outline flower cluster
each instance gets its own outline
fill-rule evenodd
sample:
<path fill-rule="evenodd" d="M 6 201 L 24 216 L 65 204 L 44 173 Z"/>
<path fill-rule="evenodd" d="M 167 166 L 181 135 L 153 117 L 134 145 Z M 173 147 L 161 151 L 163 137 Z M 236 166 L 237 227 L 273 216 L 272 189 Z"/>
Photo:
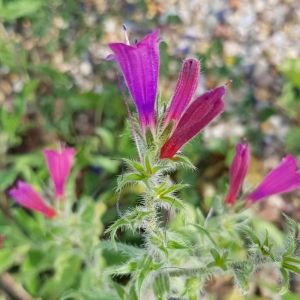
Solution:
<path fill-rule="evenodd" d="M 263 180 L 253 192 L 246 196 L 245 201 L 250 201 L 252 204 L 271 195 L 285 193 L 300 188 L 300 172 L 298 169 L 296 159 L 292 155 L 288 154 L 277 167 L 272 170 Z M 225 200 L 225 203 L 234 204 L 243 181 L 247 172 L 249 166 L 250 150 L 249 144 L 245 145 L 238 143 L 236 147 L 236 154 L 230 168 L 230 184 L 228 193 Z"/>
<path fill-rule="evenodd" d="M 174 94 L 167 109 L 165 114 L 162 118 L 164 122 L 159 122 L 158 114 L 155 110 L 155 103 L 157 95 L 157 90 L 160 60 L 159 53 L 159 44 L 162 40 L 157 38 L 160 30 L 155 31 L 133 45 L 130 46 L 125 27 L 125 34 L 127 43 L 110 43 L 109 46 L 114 53 L 109 55 L 108 59 L 116 59 L 123 73 L 130 93 L 137 108 L 142 135 L 145 137 L 148 126 L 153 136 L 158 138 L 160 132 L 168 134 L 167 139 L 162 146 L 159 156 L 162 159 L 172 159 L 179 149 L 196 135 L 211 121 L 222 112 L 224 105 L 223 97 L 225 93 L 225 86 L 221 86 L 205 93 L 196 99 L 191 103 L 192 98 L 198 85 L 200 70 L 200 64 L 198 60 L 191 58 L 187 59 L 183 64 L 178 80 Z"/>
<path fill-rule="evenodd" d="M 50 149 L 45 149 L 44 153 L 48 169 L 55 188 L 55 196 L 57 200 L 65 198 L 65 184 L 70 172 L 75 154 L 75 148 L 66 148 L 61 151 L 57 151 Z M 9 190 L 9 195 L 17 202 L 23 206 L 35 211 L 39 212 L 43 214 L 49 218 L 53 218 L 57 213 L 53 208 L 47 205 L 43 199 L 33 187 L 29 184 L 19 180 L 17 183 L 17 187 Z"/>
<path fill-rule="evenodd" d="M 116 59 L 124 75 L 130 93 L 137 108 L 141 131 L 141 135 L 145 138 L 147 126 L 154 137 L 165 136 L 159 151 L 159 159 L 172 159 L 177 152 L 185 144 L 195 136 L 218 115 L 224 110 L 224 102 L 225 86 L 221 86 L 209 91 L 192 101 L 193 96 L 197 87 L 200 74 L 200 62 L 193 58 L 189 58 L 184 61 L 176 86 L 174 94 L 163 116 L 159 116 L 155 108 L 160 63 L 159 50 L 159 43 L 163 40 L 158 38 L 159 30 L 154 31 L 139 42 L 131 46 L 124 26 L 126 43 L 112 43 L 108 45 L 114 53 L 109 55 L 108 59 Z M 297 167 L 295 158 L 288 154 L 279 166 L 269 173 L 256 190 L 245 198 L 253 203 L 270 195 L 283 193 L 300 187 L 300 173 L 296 171 Z M 230 169 L 230 184 L 225 203 L 234 204 L 249 166 L 250 146 L 239 143 L 236 148 L 236 153 Z"/>

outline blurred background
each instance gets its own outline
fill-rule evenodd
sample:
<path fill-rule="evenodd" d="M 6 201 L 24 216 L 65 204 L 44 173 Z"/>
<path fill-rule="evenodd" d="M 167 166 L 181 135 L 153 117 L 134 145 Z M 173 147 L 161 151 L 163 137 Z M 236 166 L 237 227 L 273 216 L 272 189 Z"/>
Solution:
<path fill-rule="evenodd" d="M 228 181 L 228 168 L 235 151 L 235 144 L 240 141 L 251 142 L 251 164 L 243 191 L 253 188 L 288 152 L 300 159 L 300 10 L 298 0 L 226 0 L 215 1 L 193 0 L 187 1 L 163 0 L 126 1 L 109 0 L 0 0 L 0 202 L 1 208 L 0 225 L 5 226 L 7 218 L 13 219 L 12 212 L 15 208 L 12 199 L 8 199 L 6 191 L 14 185 L 17 179 L 44 186 L 48 176 L 42 153 L 43 147 L 55 147 L 62 142 L 76 148 L 77 158 L 73 179 L 77 197 L 91 197 L 105 205 L 102 221 L 104 227 L 117 218 L 115 185 L 117 176 L 122 173 L 121 157 L 136 157 L 132 142 L 128 136 L 123 134 L 127 117 L 116 74 L 119 70 L 116 61 L 106 61 L 106 56 L 111 53 L 107 45 L 111 42 L 124 41 L 122 23 L 126 24 L 130 41 L 139 40 L 157 28 L 161 29 L 160 36 L 165 40 L 160 45 L 161 63 L 159 89 L 162 98 L 166 101 L 172 96 L 183 60 L 188 57 L 198 58 L 201 62 L 201 78 L 195 97 L 207 90 L 232 80 L 227 89 L 225 112 L 184 148 L 184 152 L 199 169 L 195 172 L 182 170 L 172 175 L 175 180 L 189 182 L 192 187 L 184 191 L 181 196 L 192 205 L 208 211 L 216 192 L 222 196 L 226 194 Z M 257 214 L 282 229 L 283 223 L 282 211 L 300 222 L 300 197 L 297 191 L 283 196 L 273 196 L 256 207 Z M 121 210 L 134 206 L 138 198 L 138 192 L 131 188 L 123 192 L 120 204 Z M 0 262 L 0 271 L 18 276 L 18 264 L 14 261 L 10 264 Z M 140 238 L 124 231 L 119 238 L 132 243 L 140 243 Z M 267 298 L 269 294 L 262 289 L 257 294 Z M 294 291 L 298 285 L 295 278 Z"/>

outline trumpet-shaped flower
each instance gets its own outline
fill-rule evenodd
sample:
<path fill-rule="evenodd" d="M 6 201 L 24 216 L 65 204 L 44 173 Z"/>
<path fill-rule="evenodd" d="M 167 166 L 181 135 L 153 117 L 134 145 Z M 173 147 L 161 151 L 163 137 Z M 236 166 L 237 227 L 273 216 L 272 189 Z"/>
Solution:
<path fill-rule="evenodd" d="M 9 195 L 17 202 L 21 205 L 30 209 L 41 213 L 45 215 L 46 217 L 51 218 L 55 216 L 56 214 L 55 210 L 45 204 L 44 200 L 41 197 L 34 189 L 31 185 L 26 183 L 22 181 L 18 181 L 17 183 L 17 187 L 9 190 Z"/>
<path fill-rule="evenodd" d="M 298 169 L 296 159 L 292 155 L 288 154 L 282 161 L 278 166 L 271 171 L 251 194 L 247 196 L 245 200 L 248 200 L 254 203 L 262 199 L 275 194 L 280 194 L 284 193 L 300 188 L 300 172 Z"/>
<path fill-rule="evenodd" d="M 47 165 L 53 182 L 55 187 L 55 192 L 56 198 L 64 198 L 64 190 L 65 184 L 70 172 L 71 168 L 73 164 L 73 159 L 75 155 L 75 148 L 66 148 L 61 151 L 57 151 L 50 149 L 44 149 L 44 153 L 46 160 Z"/>
<path fill-rule="evenodd" d="M 114 53 L 109 55 L 107 59 L 115 58 L 117 61 L 123 73 L 130 93 L 137 108 L 141 127 L 143 134 L 145 134 L 146 126 L 150 128 L 153 133 L 155 132 L 155 102 L 157 94 L 157 87 L 158 83 L 160 59 L 159 54 L 159 43 L 162 39 L 157 39 L 160 29 L 157 30 L 147 36 L 139 42 L 132 45 L 130 45 L 126 34 L 126 27 L 125 32 L 127 43 L 110 43 L 109 46 Z"/>
<path fill-rule="evenodd" d="M 230 182 L 228 194 L 227 194 L 225 202 L 226 203 L 234 204 L 235 201 L 243 181 L 249 166 L 249 159 L 250 155 L 249 144 L 245 145 L 241 144 L 243 143 L 238 143 L 236 146 L 236 154 L 232 162 L 230 169 Z"/>
<path fill-rule="evenodd" d="M 205 93 L 192 102 L 183 114 L 179 121 L 179 122 L 171 136 L 162 147 L 160 154 L 160 159 L 168 158 L 172 158 L 181 147 L 196 135 L 218 115 L 223 111 L 224 105 L 223 97 L 225 93 L 225 86 L 221 86 Z"/>
<path fill-rule="evenodd" d="M 166 116 L 164 120 L 164 128 L 168 126 L 171 121 L 174 120 L 176 126 L 183 112 L 187 106 L 190 102 L 194 94 L 197 87 L 200 73 L 200 61 L 191 58 L 184 61 L 178 80 L 176 86 L 173 98 L 170 106 L 167 111 Z"/>

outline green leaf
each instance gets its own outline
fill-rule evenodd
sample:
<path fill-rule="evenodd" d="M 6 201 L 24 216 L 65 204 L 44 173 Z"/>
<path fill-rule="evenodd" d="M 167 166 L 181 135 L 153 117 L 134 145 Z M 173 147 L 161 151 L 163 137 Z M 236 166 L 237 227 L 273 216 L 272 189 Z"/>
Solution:
<path fill-rule="evenodd" d="M 56 299 L 65 291 L 72 287 L 78 280 L 80 272 L 82 261 L 79 256 L 71 252 L 64 251 L 60 251 L 58 256 L 54 264 L 55 269 L 55 273 L 53 277 L 48 278 L 41 290 L 41 298 L 46 299 L 52 298 Z"/>
<path fill-rule="evenodd" d="M 170 123 L 165 129 L 161 135 L 161 141 L 164 142 L 168 140 L 171 133 L 173 129 L 175 122 L 173 119 Z"/>
<path fill-rule="evenodd" d="M 148 256 L 144 256 L 144 258 L 139 262 L 138 266 L 138 270 L 140 270 L 140 271 L 137 278 L 136 285 L 138 293 L 139 294 L 141 294 L 142 287 L 144 282 L 148 275 L 152 270 L 152 257 Z"/>
<path fill-rule="evenodd" d="M 41 8 L 42 4 L 43 3 L 39 0 L 16 0 L 12 1 L 8 1 L 8 3 L 4 4 L 2 9 L 0 12 L 0 18 L 4 19 L 5 20 L 10 21 L 32 14 L 36 12 Z"/>
<path fill-rule="evenodd" d="M 170 290 L 170 279 L 167 273 L 161 273 L 157 276 L 156 276 L 153 286 L 154 293 L 156 297 L 155 299 L 159 300 L 163 300 L 167 299 L 165 293 L 168 293 Z"/>
<path fill-rule="evenodd" d="M 282 266 L 283 268 L 288 270 L 296 274 L 300 275 L 300 270 L 299 266 L 295 266 L 288 263 L 284 262 Z"/>
<path fill-rule="evenodd" d="M 0 38 L 0 61 L 2 64 L 11 68 L 14 68 L 15 66 L 15 60 L 14 51 L 12 45 L 5 40 Z M 1 12 L 3 10 L 0 10 L 0 16 L 2 15 Z"/>
<path fill-rule="evenodd" d="M 252 229 L 248 226 L 242 226 L 244 227 L 240 227 L 239 230 L 243 232 L 247 237 L 251 239 L 252 242 L 260 247 L 262 246 L 261 243 L 260 239 L 257 236 Z"/>
<path fill-rule="evenodd" d="M 118 186 L 117 190 L 119 190 L 125 185 L 131 183 L 133 183 L 145 180 L 146 176 L 144 175 L 133 173 L 130 173 L 123 175 L 120 180 L 118 184 Z"/>
<path fill-rule="evenodd" d="M 221 260 L 221 256 L 220 255 L 216 249 L 212 248 L 211 250 L 210 248 L 210 252 L 214 258 L 215 261 L 217 262 Z"/>
<path fill-rule="evenodd" d="M 173 192 L 178 191 L 185 188 L 189 186 L 188 184 L 176 184 L 164 189 L 164 190 L 159 192 L 158 198 L 164 197 L 166 195 Z"/>
<path fill-rule="evenodd" d="M 172 161 L 177 163 L 181 163 L 186 166 L 193 169 L 197 169 L 196 168 L 191 162 L 188 158 L 180 155 L 175 155 L 172 159 Z"/>
<path fill-rule="evenodd" d="M 151 165 L 150 156 L 148 152 L 145 156 L 144 162 L 145 164 L 146 169 L 148 174 L 152 174 L 152 169 Z"/>
<path fill-rule="evenodd" d="M 202 226 L 197 224 L 189 223 L 191 225 L 195 227 L 206 235 L 210 240 L 217 249 L 218 247 L 216 243 L 210 234 L 207 229 L 206 229 Z"/>
<path fill-rule="evenodd" d="M 23 97 L 32 99 L 34 96 L 37 88 L 38 88 L 40 81 L 37 79 L 31 79 L 30 81 L 24 84 L 21 94 L 22 96 Z"/>
<path fill-rule="evenodd" d="M 189 249 L 193 247 L 191 245 L 187 245 L 184 243 L 180 243 L 182 242 L 169 240 L 168 239 L 167 246 L 170 249 Z"/>
<path fill-rule="evenodd" d="M 149 149 L 150 148 L 151 148 L 153 144 L 154 141 L 152 133 L 149 127 L 147 125 L 146 130 L 146 134 L 145 132 L 146 137 L 146 141 Z"/>
<path fill-rule="evenodd" d="M 68 99 L 67 106 L 68 104 L 68 109 L 72 111 L 89 110 L 93 109 L 97 110 L 101 110 L 103 106 L 104 100 L 104 99 L 103 95 L 93 92 L 85 92 L 87 93 L 82 93 L 73 95 Z M 64 82 L 66 82 L 67 78 L 68 77 L 64 77 Z M 51 71 L 49 75 L 50 76 L 52 76 Z"/>
<path fill-rule="evenodd" d="M 289 245 L 284 254 L 283 253 L 283 257 L 285 257 L 293 254 L 295 250 L 295 244 L 293 239 L 289 239 L 288 244 Z"/>
<path fill-rule="evenodd" d="M 105 234 L 108 233 L 110 233 L 111 237 L 111 241 L 116 249 L 117 249 L 117 246 L 115 242 L 115 237 L 117 230 L 121 227 L 129 224 L 126 220 L 122 219 L 120 219 L 116 221 L 110 227 L 106 229 Z"/>
<path fill-rule="evenodd" d="M 289 276 L 289 272 L 283 268 L 280 269 L 280 270 L 282 278 L 281 286 L 282 286 L 279 292 L 279 296 L 280 295 L 286 294 L 289 290 L 289 282 L 290 284 Z"/>
<path fill-rule="evenodd" d="M 2 191 L 4 190 L 11 185 L 12 185 L 16 178 L 18 174 L 14 168 L 12 166 L 10 169 L 3 171 L 0 172 L 0 190 Z"/>
<path fill-rule="evenodd" d="M 187 279 L 186 284 L 187 292 L 189 296 L 189 299 L 193 299 L 192 297 L 195 295 L 199 294 L 199 291 L 203 289 L 203 284 L 201 278 L 193 277 Z M 195 299 L 198 299 L 197 295 Z"/>
<path fill-rule="evenodd" d="M 99 248 L 104 249 L 106 249 L 112 251 L 117 251 L 122 253 L 122 254 L 127 256 L 131 258 L 135 258 L 145 254 L 145 250 L 134 246 L 118 242 L 115 243 L 117 247 L 117 250 L 110 241 L 101 241 L 96 247 L 95 245 L 95 250 Z"/>
<path fill-rule="evenodd" d="M 14 262 L 16 257 L 12 251 L 11 249 L 5 248 L 0 250 L 0 273 L 4 272 L 6 270 L 13 265 Z"/>
<path fill-rule="evenodd" d="M 294 220 L 286 215 L 286 214 L 283 213 L 283 215 L 287 222 L 289 226 L 288 228 L 292 231 L 292 241 L 294 237 L 296 239 L 300 237 L 300 228 L 299 223 Z"/>
<path fill-rule="evenodd" d="M 133 272 L 137 269 L 137 262 L 135 261 L 130 261 L 126 263 L 121 265 L 115 265 L 112 267 L 110 267 L 105 270 L 105 274 L 108 275 L 124 275 L 129 274 Z"/>
<path fill-rule="evenodd" d="M 111 151 L 114 149 L 114 137 L 112 133 L 108 130 L 102 127 L 99 127 L 95 129 L 95 133 L 101 138 L 104 144 L 110 152 Z"/>
<path fill-rule="evenodd" d="M 110 232 L 111 236 L 111 241 L 116 249 L 117 249 L 117 245 L 115 242 L 115 237 L 117 230 L 121 227 L 125 226 L 129 226 L 133 228 L 138 225 L 138 223 L 142 221 L 144 218 L 150 214 L 150 212 L 144 211 L 140 211 L 138 207 L 133 211 L 123 216 L 123 218 L 119 219 L 113 223 L 110 227 L 106 229 L 105 234 Z"/>
<path fill-rule="evenodd" d="M 107 157 L 108 156 L 98 155 L 94 155 L 96 156 L 92 156 L 88 159 L 90 160 L 90 164 L 94 166 L 99 166 L 99 167 L 104 169 L 108 172 L 115 174 L 116 173 L 118 169 L 119 163 L 117 160 L 113 160 Z"/>
<path fill-rule="evenodd" d="M 294 126 L 290 128 L 289 131 L 286 136 L 285 146 L 287 153 L 290 153 L 296 155 L 300 152 L 300 128 L 295 126 Z M 299 108 L 300 103 L 299 101 L 298 106 Z"/>
<path fill-rule="evenodd" d="M 246 271 L 242 269 L 235 269 L 234 272 L 234 277 L 235 283 L 239 289 L 243 291 L 243 292 L 247 292 L 249 291 L 250 279 L 249 272 Z"/>
<path fill-rule="evenodd" d="M 145 172 L 144 167 L 139 163 L 126 158 L 123 158 L 124 161 L 133 168 L 142 174 L 146 173 Z"/>
<path fill-rule="evenodd" d="M 283 62 L 279 68 L 280 70 L 287 78 L 292 84 L 300 88 L 300 61 L 299 59 L 295 59 L 289 58 Z"/>
<path fill-rule="evenodd" d="M 188 214 L 188 212 L 186 206 L 182 201 L 175 197 L 167 196 L 165 196 L 157 199 L 159 200 L 157 201 L 164 202 L 170 205 L 170 207 L 174 207 L 178 209 L 180 211 L 185 212 L 183 213 Z"/>
<path fill-rule="evenodd" d="M 281 95 L 277 100 L 278 105 L 281 107 L 288 113 L 289 117 L 295 118 L 297 116 L 300 100 L 296 93 L 294 84 L 288 81 L 283 86 Z"/>
<path fill-rule="evenodd" d="M 126 300 L 125 297 L 126 294 L 125 291 L 124 287 L 114 281 L 112 281 L 112 284 L 114 288 L 118 294 L 120 298 Z"/>
<path fill-rule="evenodd" d="M 154 166 L 152 169 L 152 173 L 154 174 L 158 172 L 159 171 L 164 170 L 162 169 L 167 169 L 168 167 L 167 166 L 163 166 L 157 165 L 158 166 Z"/>

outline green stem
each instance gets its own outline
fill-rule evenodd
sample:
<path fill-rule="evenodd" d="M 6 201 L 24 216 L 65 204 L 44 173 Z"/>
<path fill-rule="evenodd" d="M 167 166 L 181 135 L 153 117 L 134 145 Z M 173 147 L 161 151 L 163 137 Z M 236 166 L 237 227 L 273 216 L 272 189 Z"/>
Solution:
<path fill-rule="evenodd" d="M 149 233 L 153 233 L 157 231 L 156 216 L 156 212 L 154 200 L 150 195 L 146 195 L 146 199 L 145 204 L 148 212 L 150 212 L 149 217 L 149 223 L 147 227 L 148 234 Z"/>

